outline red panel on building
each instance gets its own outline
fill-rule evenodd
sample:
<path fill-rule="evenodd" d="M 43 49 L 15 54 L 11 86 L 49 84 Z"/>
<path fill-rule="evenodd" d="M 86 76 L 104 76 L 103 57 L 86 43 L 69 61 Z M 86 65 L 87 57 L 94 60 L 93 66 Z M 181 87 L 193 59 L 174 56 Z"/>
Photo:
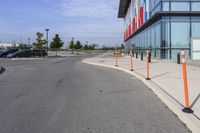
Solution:
<path fill-rule="evenodd" d="M 143 7 L 140 7 L 140 27 L 143 23 Z"/>
<path fill-rule="evenodd" d="M 129 36 L 131 36 L 131 25 L 129 23 Z"/>
<path fill-rule="evenodd" d="M 135 30 L 137 30 L 137 22 L 136 20 L 135 23 Z M 137 18 L 135 19 L 137 20 Z"/>
<path fill-rule="evenodd" d="M 135 30 L 135 19 L 133 17 L 132 26 L 132 34 Z"/>

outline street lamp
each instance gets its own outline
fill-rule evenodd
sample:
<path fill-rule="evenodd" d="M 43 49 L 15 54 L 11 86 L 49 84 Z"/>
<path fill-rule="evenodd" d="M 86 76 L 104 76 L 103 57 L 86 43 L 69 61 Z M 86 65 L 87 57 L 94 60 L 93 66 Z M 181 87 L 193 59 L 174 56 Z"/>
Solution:
<path fill-rule="evenodd" d="M 46 43 L 47 47 L 46 45 L 47 49 L 47 57 L 48 55 L 48 35 L 49 29 L 45 29 L 46 33 Z"/>
<path fill-rule="evenodd" d="M 71 46 L 72 44 L 72 53 L 73 55 L 74 45 L 74 38 L 72 36 Z"/>
<path fill-rule="evenodd" d="M 30 47 L 30 38 L 28 38 L 28 44 Z"/>

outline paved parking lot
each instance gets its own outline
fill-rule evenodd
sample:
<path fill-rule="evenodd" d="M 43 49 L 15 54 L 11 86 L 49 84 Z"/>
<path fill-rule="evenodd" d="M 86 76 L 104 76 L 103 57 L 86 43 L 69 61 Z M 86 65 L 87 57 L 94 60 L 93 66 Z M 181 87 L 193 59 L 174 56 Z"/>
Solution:
<path fill-rule="evenodd" d="M 6 71 L 0 75 L 0 132 L 3 133 L 134 133 L 156 133 L 154 132 L 163 133 L 186 133 L 190 132 L 185 126 L 158 98 L 149 88 L 136 78 L 123 72 L 105 68 L 88 65 L 81 62 L 82 57 L 69 57 L 67 58 L 53 58 L 41 60 L 27 60 L 15 61 L 4 59 L 6 60 L 0 60 L 1 65 L 5 67 Z"/>

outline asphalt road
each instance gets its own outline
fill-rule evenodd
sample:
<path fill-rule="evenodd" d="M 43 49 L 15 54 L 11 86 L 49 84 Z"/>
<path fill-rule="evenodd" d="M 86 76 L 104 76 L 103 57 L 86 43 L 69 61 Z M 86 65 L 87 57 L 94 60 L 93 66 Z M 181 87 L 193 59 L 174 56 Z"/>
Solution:
<path fill-rule="evenodd" d="M 82 57 L 72 57 L 68 58 L 54 58 L 42 60 L 26 61 L 21 61 L 1 60 L 0 64 L 6 68 L 6 71 L 0 75 L 0 133 L 186 133 L 190 132 L 180 120 L 166 107 L 152 91 L 139 80 L 132 76 L 120 71 L 88 65 L 81 62 Z"/>

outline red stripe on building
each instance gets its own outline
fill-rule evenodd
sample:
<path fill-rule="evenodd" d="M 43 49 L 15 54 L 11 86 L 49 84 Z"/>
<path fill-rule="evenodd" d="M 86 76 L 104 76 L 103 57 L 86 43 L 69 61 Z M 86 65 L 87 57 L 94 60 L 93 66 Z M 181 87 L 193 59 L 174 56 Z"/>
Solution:
<path fill-rule="evenodd" d="M 128 37 L 128 29 L 126 29 L 126 40 Z"/>
<path fill-rule="evenodd" d="M 135 30 L 137 30 L 137 22 L 136 20 L 135 23 Z M 135 19 L 137 20 L 137 18 Z"/>
<path fill-rule="evenodd" d="M 135 19 L 133 17 L 132 24 L 132 34 L 135 30 Z"/>
<path fill-rule="evenodd" d="M 140 7 L 140 27 L 143 23 L 143 7 Z"/>

